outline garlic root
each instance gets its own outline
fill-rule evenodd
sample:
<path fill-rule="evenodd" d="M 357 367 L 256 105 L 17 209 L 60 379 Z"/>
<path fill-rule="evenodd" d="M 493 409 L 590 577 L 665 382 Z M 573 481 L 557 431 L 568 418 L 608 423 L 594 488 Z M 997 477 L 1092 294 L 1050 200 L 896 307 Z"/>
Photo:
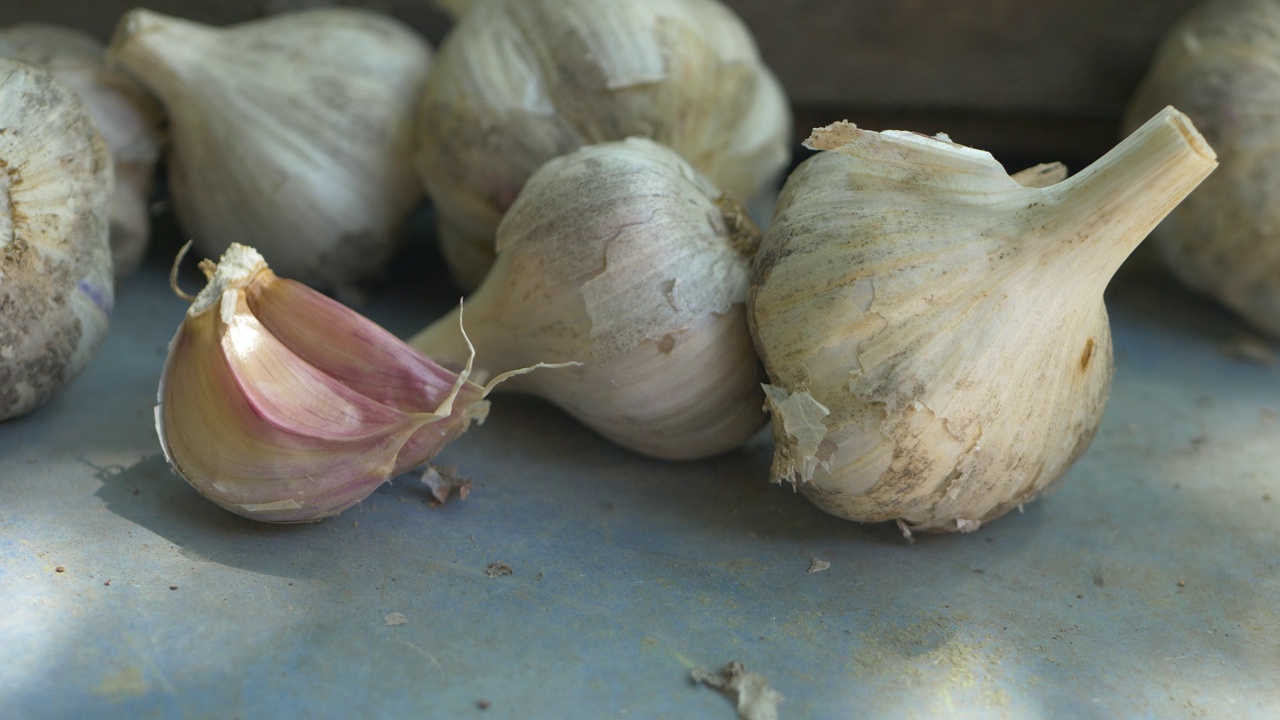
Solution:
<path fill-rule="evenodd" d="M 799 166 L 783 188 L 775 217 L 753 265 L 748 305 L 756 345 L 771 380 L 767 392 L 775 439 L 774 482 L 789 481 L 818 506 L 838 516 L 859 521 L 899 520 L 914 530 L 968 531 L 1032 499 L 1084 452 L 1101 419 L 1112 371 L 1111 341 L 1102 292 L 1121 262 L 1155 225 L 1215 167 L 1214 153 L 1184 115 L 1168 107 L 1099 160 L 1074 177 L 1040 188 L 1020 186 L 989 154 L 939 139 L 904 132 L 868 132 L 843 123 L 816 130 L 807 144 L 822 151 Z"/>

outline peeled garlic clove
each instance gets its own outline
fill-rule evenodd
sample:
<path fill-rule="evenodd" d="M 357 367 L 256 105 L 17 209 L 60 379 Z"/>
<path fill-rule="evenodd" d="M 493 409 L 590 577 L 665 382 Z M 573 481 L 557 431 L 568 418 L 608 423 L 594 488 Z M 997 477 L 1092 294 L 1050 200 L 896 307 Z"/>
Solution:
<path fill-rule="evenodd" d="M 1135 127 L 1154 110 L 1167 104 L 1177 105 L 1191 117 L 1218 154 L 1222 166 L 1154 231 L 1152 241 L 1165 265 L 1186 285 L 1220 302 L 1257 327 L 1280 338 L 1280 156 L 1273 149 L 1280 140 L 1280 128 L 1275 119 L 1280 100 L 1280 79 L 1272 69 L 1280 59 L 1280 5 L 1271 0 L 1237 0 L 1203 3 L 1184 17 L 1164 39 L 1146 76 L 1131 101 L 1124 123 L 1126 130 Z"/>
<path fill-rule="evenodd" d="M 216 266 L 208 269 L 210 283 L 197 295 L 171 344 L 161 380 L 156 411 L 157 430 L 170 466 L 204 496 L 238 515 L 269 522 L 302 522 L 334 515 L 361 500 L 389 478 L 424 463 L 486 413 L 485 389 L 460 376 L 440 367 L 361 315 L 297 282 L 276 277 L 256 250 L 233 243 Z"/>
<path fill-rule="evenodd" d="M 724 191 L 747 201 L 772 184 L 790 159 L 791 117 L 787 99 L 775 77 L 762 63 L 748 29 L 729 9 L 712 0 L 478 0 L 447 6 L 462 15 L 437 54 L 419 117 L 418 158 L 421 175 L 441 221 L 441 249 L 460 283 L 474 289 L 492 262 L 494 229 L 530 175 L 546 161 L 586 145 L 638 136 L 652 138 L 674 149 Z"/>
<path fill-rule="evenodd" d="M 515 378 L 502 387 L 549 399 L 605 437 L 638 452 L 662 458 L 685 459 L 709 456 L 735 447 L 763 426 L 761 373 L 746 326 L 744 303 L 749 261 L 760 236 L 740 205 L 726 197 L 674 152 L 646 139 L 589 146 L 550 162 L 532 176 L 498 228 L 498 259 L 482 286 L 466 301 L 465 325 L 476 350 L 477 372 L 496 373 L 540 362 L 582 362 L 580 366 Z M 455 311 L 415 336 L 410 343 L 446 366 L 459 367 L 469 356 Z"/>
<path fill-rule="evenodd" d="M 110 154 L 82 101 L 47 71 L 0 58 L 0 421 L 21 415 L 43 404 L 85 368 L 107 335 L 113 298 L 107 217 L 112 186 Z"/>
<path fill-rule="evenodd" d="M 411 164 L 413 119 L 430 61 L 428 44 L 410 28 L 389 17 L 371 11 L 330 8 L 289 13 L 226 28 L 215 28 L 139 9 L 124 16 L 111 47 L 112 57 L 154 91 L 169 112 L 172 137 L 169 158 L 170 189 L 177 216 L 202 252 L 215 256 L 234 241 L 260 247 L 283 273 L 313 285 L 346 286 L 381 270 L 392 251 L 398 228 L 423 195 Z"/>
<path fill-rule="evenodd" d="M 988 154 L 940 139 L 899 132 L 866 132 L 844 122 L 814 131 L 808 145 L 824 151 L 807 160 L 790 176 L 753 267 L 748 305 L 756 345 L 771 380 L 767 390 L 775 441 L 773 480 L 791 482 L 824 511 L 858 521 L 898 520 L 910 528 L 965 532 L 1032 499 L 1084 452 L 1102 417 L 1112 369 L 1111 342 L 1102 293 L 1113 273 L 1144 236 L 1215 167 L 1214 153 L 1184 115 L 1168 107 L 1082 173 L 1047 187 L 1023 187 Z"/>
<path fill-rule="evenodd" d="M 143 258 L 150 239 L 150 195 L 154 170 L 163 140 L 164 114 L 156 100 L 133 79 L 106 64 L 105 46 L 95 38 L 74 28 L 37 23 L 27 23 L 0 29 L 0 55 L 48 69 L 59 82 L 76 92 L 85 105 L 105 140 L 113 158 L 115 189 L 111 199 L 109 232 L 114 277 L 118 280 L 130 274 Z"/>

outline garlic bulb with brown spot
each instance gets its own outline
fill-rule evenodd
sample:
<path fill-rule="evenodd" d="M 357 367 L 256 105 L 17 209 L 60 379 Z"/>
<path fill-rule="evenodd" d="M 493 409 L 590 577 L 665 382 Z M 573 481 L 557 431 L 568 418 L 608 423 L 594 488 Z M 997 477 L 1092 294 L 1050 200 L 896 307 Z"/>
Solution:
<path fill-rule="evenodd" d="M 759 233 L 740 205 L 719 191 L 673 151 L 643 138 L 586 147 L 551 161 L 533 175 L 497 230 L 497 262 L 479 289 L 466 300 L 462 321 L 475 348 L 477 373 L 491 374 L 543 362 L 581 362 L 579 366 L 514 378 L 501 388 L 536 395 L 556 404 L 602 435 L 637 452 L 672 460 L 705 457 L 734 448 L 763 426 L 761 372 L 747 329 L 744 304 L 749 261 L 759 241 Z M 415 336 L 409 343 L 441 364 L 457 369 L 470 355 L 454 311 Z"/>
<path fill-rule="evenodd" d="M 0 55 L 49 69 L 57 80 L 77 93 L 86 106 L 112 153 L 115 177 L 110 212 L 110 239 L 114 277 L 118 280 L 130 274 L 138 265 L 145 253 L 150 240 L 150 197 L 154 172 L 163 141 L 164 112 L 156 100 L 133 79 L 107 64 L 105 45 L 92 36 L 70 27 L 38 23 L 27 23 L 0 29 Z"/>
<path fill-rule="evenodd" d="M 0 58 L 0 420 L 22 415 L 45 403 L 87 365 L 107 334 L 113 298 L 107 217 L 112 185 L 111 155 L 82 101 L 44 69 Z"/>
<path fill-rule="evenodd" d="M 393 18 L 367 10 L 328 8 L 287 13 L 220 29 L 139 9 L 123 17 L 110 50 L 112 57 L 158 95 L 170 117 L 169 180 L 177 218 L 202 252 L 215 257 L 232 242 L 249 243 L 268 255 L 281 273 L 316 286 L 347 286 L 380 271 L 391 254 L 401 224 L 423 195 L 411 163 L 413 119 L 431 58 L 428 45 L 417 33 Z"/>
<path fill-rule="evenodd" d="M 1132 98 L 1125 120 L 1126 129 L 1136 127 L 1145 117 L 1167 103 L 1186 111 L 1218 154 L 1222 166 L 1153 233 L 1153 241 L 1165 265 L 1186 285 L 1220 302 L 1262 330 L 1280 337 L 1280 151 L 1280 125 L 1275 121 L 1280 104 L 1280 3 L 1273 0 L 1214 0 L 1197 6 L 1174 27 L 1160 46 L 1149 71 Z"/>
<path fill-rule="evenodd" d="M 715 0 L 477 0 L 468 4 L 440 49 L 427 85 L 419 121 L 418 167 L 439 216 L 442 250 L 458 281 L 466 288 L 476 287 L 493 261 L 495 228 L 527 179 L 542 163 L 582 146 L 635 136 L 652 138 L 674 149 L 720 188 L 748 201 L 772 184 L 790 159 L 791 112 L 780 84 L 763 64 L 748 29 L 732 12 Z"/>
<path fill-rule="evenodd" d="M 756 345 L 771 380 L 766 389 L 775 438 L 774 481 L 790 481 L 815 504 L 834 515 L 860 521 L 898 520 L 909 528 L 965 532 L 1032 499 L 1083 453 L 1101 420 L 1111 377 L 1111 340 L 1102 291 L 1127 255 L 1164 216 L 1215 167 L 1213 152 L 1185 117 L 1169 107 L 1080 174 L 1044 187 L 1027 187 L 1012 179 L 990 155 L 943 139 L 893 131 L 868 133 L 844 122 L 814 131 L 808 144 L 823 151 L 798 166 L 783 188 L 775 217 L 754 263 L 748 305 Z"/>

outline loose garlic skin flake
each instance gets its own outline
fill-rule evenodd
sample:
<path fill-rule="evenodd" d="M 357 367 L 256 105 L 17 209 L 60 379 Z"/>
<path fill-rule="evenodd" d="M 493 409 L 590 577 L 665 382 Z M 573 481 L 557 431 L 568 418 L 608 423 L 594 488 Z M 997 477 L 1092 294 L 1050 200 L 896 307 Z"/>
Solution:
<path fill-rule="evenodd" d="M 106 337 L 113 301 L 113 286 L 108 238 L 108 215 L 112 186 L 111 154 L 82 101 L 44 69 L 0 58 L 0 420 L 17 417 L 43 404 L 84 369 Z"/>
<path fill-rule="evenodd" d="M 468 366 L 459 375 L 443 369 L 368 319 L 302 284 L 275 276 L 256 250 L 233 243 L 217 264 L 203 264 L 210 282 L 194 300 L 170 346 L 159 387 L 155 426 L 170 466 L 204 496 L 228 510 L 255 520 L 284 523 L 313 521 L 336 514 L 368 496 L 386 480 L 426 462 L 488 412 L 487 389 L 467 380 Z"/>
<path fill-rule="evenodd" d="M 1280 3 L 1275 0 L 1216 0 L 1199 5 L 1178 23 L 1161 44 L 1148 73 L 1132 98 L 1125 120 L 1126 129 L 1136 127 L 1145 117 L 1167 103 L 1186 111 L 1218 154 L 1222 166 L 1153 233 L 1152 240 L 1166 266 L 1186 285 L 1224 304 L 1260 329 L 1280 338 L 1280 125 L 1277 121 L 1280 105 Z"/>
<path fill-rule="evenodd" d="M 667 459 L 704 458 L 734 448 L 764 426 L 762 374 L 747 329 L 744 304 L 750 257 L 759 242 L 758 232 L 739 204 L 726 197 L 673 151 L 649 140 L 634 139 L 586 147 L 551 161 L 533 175 L 497 230 L 497 262 L 479 289 L 466 300 L 462 321 L 475 348 L 477 372 L 495 373 L 543 362 L 582 364 L 515 378 L 502 387 L 548 399 L 609 439 L 636 452 Z M 455 310 L 414 337 L 409 343 L 447 367 L 460 367 L 469 355 Z"/>
<path fill-rule="evenodd" d="M 745 203 L 774 183 L 790 158 L 791 114 L 780 83 L 763 64 L 748 29 L 730 10 L 714 0 L 478 0 L 449 6 L 462 17 L 441 46 L 428 82 L 419 119 L 418 168 L 439 215 L 442 251 L 461 286 L 475 289 L 493 261 L 495 228 L 529 176 L 545 162 L 585 145 L 638 137 L 648 137 L 673 148 L 716 185 Z"/>
<path fill-rule="evenodd" d="M 897 520 L 912 530 L 968 531 L 1032 499 L 1082 455 L 1100 423 L 1112 373 L 1112 346 L 1102 292 L 1117 268 L 1150 230 L 1216 166 L 1213 152 L 1183 115 L 1169 107 L 1079 175 L 1044 187 L 1023 187 L 989 155 L 942 139 L 894 131 L 873 133 L 842 123 L 814 131 L 808 145 L 824 151 L 804 162 L 787 181 L 753 268 L 748 306 L 757 349 L 769 375 L 768 400 L 775 440 L 774 482 L 789 481 L 820 508 L 855 521 Z"/>
<path fill-rule="evenodd" d="M 143 258 L 150 240 L 150 196 L 154 171 L 164 139 L 162 128 L 165 118 L 159 103 L 133 79 L 107 64 L 106 46 L 90 35 L 69 27 L 36 23 L 27 23 L 0 29 L 0 55 L 48 69 L 59 82 L 76 92 L 87 108 L 112 153 L 115 187 L 110 206 L 110 240 L 114 276 L 117 281 L 132 273 Z"/>
<path fill-rule="evenodd" d="M 388 16 L 366 10 L 331 8 L 288 13 L 220 29 L 139 9 L 122 18 L 110 50 L 112 58 L 148 86 L 159 97 L 170 117 L 169 180 L 177 216 L 202 253 L 215 257 L 233 241 L 260 248 L 285 275 L 316 286 L 341 288 L 379 272 L 392 252 L 399 226 L 424 195 L 412 164 L 413 120 L 430 62 L 430 48 L 416 32 Z"/>

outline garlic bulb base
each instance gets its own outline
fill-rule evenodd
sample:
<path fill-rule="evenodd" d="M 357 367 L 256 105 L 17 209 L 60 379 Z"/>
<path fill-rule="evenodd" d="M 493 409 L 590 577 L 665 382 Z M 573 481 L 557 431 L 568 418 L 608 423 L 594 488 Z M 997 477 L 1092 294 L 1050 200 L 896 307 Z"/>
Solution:
<path fill-rule="evenodd" d="M 149 203 L 152 178 L 163 140 L 163 112 L 156 101 L 134 80 L 107 64 L 106 48 L 100 41 L 84 32 L 68 27 L 39 23 L 25 23 L 0 29 L 0 55 L 46 68 L 83 101 L 112 154 L 115 177 L 109 220 L 109 233 L 114 278 L 118 281 L 132 273 L 144 255 L 150 239 Z"/>
<path fill-rule="evenodd" d="M 0 59 L 0 206 L 0 366 L 0 421 L 37 409 L 83 370 L 106 337 L 113 303 L 113 287 L 108 240 L 107 212 L 112 189 L 112 162 L 108 148 L 83 102 L 49 72 L 23 63 Z"/>

